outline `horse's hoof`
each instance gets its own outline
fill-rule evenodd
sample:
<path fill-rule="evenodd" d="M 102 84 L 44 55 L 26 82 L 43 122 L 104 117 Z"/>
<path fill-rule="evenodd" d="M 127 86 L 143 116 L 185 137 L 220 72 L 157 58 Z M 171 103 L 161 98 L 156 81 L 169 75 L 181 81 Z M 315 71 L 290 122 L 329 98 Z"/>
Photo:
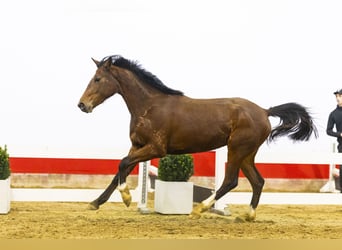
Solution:
<path fill-rule="evenodd" d="M 88 204 L 88 210 L 98 210 L 99 209 L 99 205 L 93 202 L 92 202 Z"/>
<path fill-rule="evenodd" d="M 189 213 L 189 218 L 192 219 L 200 219 L 201 218 L 201 214 L 196 212 L 192 211 L 190 215 Z"/>
<path fill-rule="evenodd" d="M 250 222 L 255 221 L 256 217 L 256 210 L 252 208 L 249 209 L 251 210 L 247 213 L 245 217 L 246 217 L 246 221 Z"/>
<path fill-rule="evenodd" d="M 192 219 L 199 219 L 201 217 L 201 213 L 207 210 L 209 210 L 201 203 L 199 204 L 195 207 L 193 209 L 190 215 L 188 216 Z"/>
<path fill-rule="evenodd" d="M 122 197 L 124 203 L 128 208 L 130 206 L 132 198 L 130 194 L 126 195 L 128 194 L 123 194 Z"/>
<path fill-rule="evenodd" d="M 236 217 L 234 222 L 239 223 L 251 222 L 255 221 L 255 216 L 251 215 L 247 213 L 242 216 L 240 216 Z"/>
<path fill-rule="evenodd" d="M 127 186 L 122 190 L 120 190 L 121 196 L 124 203 L 127 207 L 129 207 L 131 203 L 132 198 L 130 194 L 130 192 Z"/>
<path fill-rule="evenodd" d="M 234 222 L 237 223 L 246 223 L 247 222 L 245 218 L 243 217 L 238 216 L 238 217 L 235 218 Z"/>
<path fill-rule="evenodd" d="M 249 216 L 246 217 L 246 221 L 251 222 L 255 221 L 255 217 L 247 215 Z"/>

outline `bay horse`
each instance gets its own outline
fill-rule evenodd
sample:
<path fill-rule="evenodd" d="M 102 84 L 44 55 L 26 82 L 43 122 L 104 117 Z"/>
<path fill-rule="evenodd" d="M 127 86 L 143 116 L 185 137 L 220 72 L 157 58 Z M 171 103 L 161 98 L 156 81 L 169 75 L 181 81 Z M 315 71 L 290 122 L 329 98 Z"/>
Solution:
<path fill-rule="evenodd" d="M 277 137 L 286 135 L 294 141 L 307 141 L 313 134 L 317 137 L 317 130 L 309 113 L 306 108 L 296 103 L 288 103 L 265 109 L 248 100 L 241 98 L 196 99 L 185 96 L 181 91 L 172 89 L 163 84 L 161 80 L 145 69 L 135 61 L 129 60 L 119 55 L 104 57 L 101 61 L 92 59 L 97 66 L 97 70 L 80 99 L 78 106 L 83 112 L 90 113 L 97 106 L 116 93 L 120 94 L 123 98 L 131 115 L 130 126 L 130 139 L 132 144 L 127 156 L 121 160 L 118 171 L 110 184 L 98 198 L 89 204 L 89 209 L 98 209 L 100 205 L 106 202 L 117 187 L 120 192 L 124 203 L 129 206 L 132 199 L 125 179 L 139 162 L 163 157 L 167 154 L 180 154 L 202 152 L 226 146 L 228 150 L 224 181 L 218 190 L 195 207 L 189 216 L 193 218 L 199 218 L 202 212 L 206 211 L 220 198 L 238 185 L 238 177 L 240 168 L 252 186 L 253 192 L 249 210 L 245 219 L 252 222 L 256 217 L 256 211 L 265 181 L 256 168 L 254 160 L 259 147 L 267 138 L 270 142 Z M 280 118 L 279 124 L 272 129 L 268 116 L 275 116 Z"/>

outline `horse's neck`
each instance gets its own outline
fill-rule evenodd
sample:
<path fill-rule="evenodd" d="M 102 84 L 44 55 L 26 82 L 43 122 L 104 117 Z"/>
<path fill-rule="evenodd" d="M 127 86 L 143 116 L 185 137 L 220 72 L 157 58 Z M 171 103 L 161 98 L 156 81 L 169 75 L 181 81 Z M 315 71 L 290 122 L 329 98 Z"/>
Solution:
<path fill-rule="evenodd" d="M 147 86 L 147 85 L 140 82 L 136 77 L 132 76 L 132 78 L 130 79 L 125 80 L 124 82 L 120 82 L 121 84 L 121 90 L 120 94 L 121 94 L 127 106 L 129 111 L 133 116 L 138 115 L 145 112 L 149 107 L 150 100 L 155 96 L 157 90 L 153 90 L 152 88 Z"/>

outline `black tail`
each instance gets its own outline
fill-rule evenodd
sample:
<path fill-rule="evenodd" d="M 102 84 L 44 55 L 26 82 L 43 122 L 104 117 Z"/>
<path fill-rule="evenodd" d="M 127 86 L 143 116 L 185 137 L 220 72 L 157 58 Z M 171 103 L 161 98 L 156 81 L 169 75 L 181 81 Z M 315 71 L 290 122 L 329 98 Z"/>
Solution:
<path fill-rule="evenodd" d="M 273 128 L 269 136 L 269 141 L 273 141 L 276 137 L 288 135 L 292 140 L 299 141 L 307 141 L 311 136 L 313 132 L 316 139 L 318 135 L 317 129 L 314 124 L 312 118 L 306 109 L 306 108 L 296 103 L 287 103 L 278 106 L 272 107 L 268 109 L 268 116 L 276 116 L 280 118 L 280 122 L 277 127 Z"/>

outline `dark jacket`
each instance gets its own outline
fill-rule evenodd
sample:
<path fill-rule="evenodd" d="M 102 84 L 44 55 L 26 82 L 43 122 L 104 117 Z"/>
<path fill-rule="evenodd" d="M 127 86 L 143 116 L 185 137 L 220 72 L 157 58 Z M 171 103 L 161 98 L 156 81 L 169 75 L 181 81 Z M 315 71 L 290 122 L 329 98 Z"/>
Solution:
<path fill-rule="evenodd" d="M 340 134 L 342 133 L 342 107 L 337 106 L 336 109 L 331 112 L 329 116 L 327 126 L 326 133 L 331 136 L 336 137 L 340 147 L 342 147 L 342 138 Z M 333 131 L 334 127 L 336 128 L 336 131 Z"/>

